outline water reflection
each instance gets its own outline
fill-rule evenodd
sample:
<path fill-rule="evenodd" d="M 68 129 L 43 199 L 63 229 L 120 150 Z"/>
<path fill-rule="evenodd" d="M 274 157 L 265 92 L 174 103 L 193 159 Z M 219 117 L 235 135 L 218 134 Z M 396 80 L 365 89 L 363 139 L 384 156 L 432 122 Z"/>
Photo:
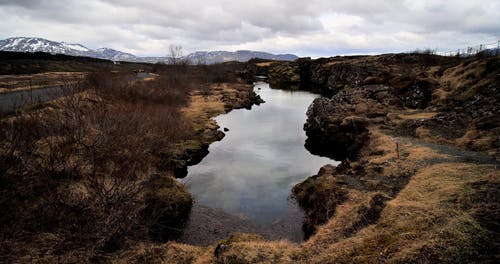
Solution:
<path fill-rule="evenodd" d="M 184 180 L 199 205 L 221 209 L 229 213 L 240 215 L 261 226 L 269 226 L 301 211 L 288 200 L 292 188 L 295 184 L 316 173 L 322 165 L 336 162 L 327 158 L 312 155 L 303 147 L 306 137 L 302 128 L 305 121 L 307 108 L 317 95 L 311 93 L 298 91 L 293 92 L 289 91 L 270 89 L 267 83 L 257 83 L 254 90 L 267 102 L 259 106 L 254 106 L 251 111 L 243 109 L 236 110 L 216 118 L 218 124 L 229 129 L 222 141 L 211 144 L 209 149 L 210 154 L 197 165 L 189 167 L 189 174 Z"/>

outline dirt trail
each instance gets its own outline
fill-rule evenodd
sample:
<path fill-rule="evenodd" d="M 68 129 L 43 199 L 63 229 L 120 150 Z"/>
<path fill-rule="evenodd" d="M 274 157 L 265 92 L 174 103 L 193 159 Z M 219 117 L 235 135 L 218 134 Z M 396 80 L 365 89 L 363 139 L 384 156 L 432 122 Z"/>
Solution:
<path fill-rule="evenodd" d="M 423 160 L 421 165 L 422 167 L 427 166 L 433 165 L 438 163 L 451 162 L 471 163 L 478 164 L 489 164 L 500 165 L 500 161 L 491 156 L 490 156 L 483 152 L 473 151 L 468 150 L 454 146 L 441 144 L 430 143 L 411 137 L 393 136 L 394 140 L 404 146 L 409 144 L 417 146 L 426 147 L 431 149 L 440 154 L 447 155 L 440 158 L 432 158 Z"/>

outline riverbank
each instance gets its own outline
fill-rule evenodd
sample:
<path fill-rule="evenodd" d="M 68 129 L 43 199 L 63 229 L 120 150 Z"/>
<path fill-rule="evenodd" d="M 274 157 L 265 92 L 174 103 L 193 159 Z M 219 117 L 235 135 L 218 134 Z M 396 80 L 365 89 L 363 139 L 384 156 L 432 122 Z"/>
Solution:
<path fill-rule="evenodd" d="M 0 133 L 0 178 L 3 196 L 0 202 L 4 212 L 0 220 L 2 238 L 1 253 L 8 261 L 81 262 L 94 260 L 122 248 L 128 248 L 139 241 L 164 241 L 176 238 L 191 208 L 192 198 L 183 185 L 174 178 L 176 167 L 170 166 L 183 161 L 183 166 L 194 161 L 200 148 L 219 138 L 216 126 L 209 117 L 241 107 L 248 107 L 260 101 L 250 85 L 242 84 L 235 79 L 233 83 L 204 82 L 218 73 L 218 69 L 178 66 L 163 69 L 154 80 L 137 80 L 127 72 L 113 74 L 108 72 L 90 74 L 83 82 L 71 87 L 70 92 L 55 100 L 21 109 L 15 113 L 1 118 Z M 226 72 L 226 79 L 231 82 L 232 75 Z"/>
<path fill-rule="evenodd" d="M 211 144 L 209 148 L 210 153 L 199 164 L 189 167 L 189 175 L 181 180 L 192 194 L 199 206 L 194 208 L 187 227 L 182 234 L 189 239 L 181 239 L 182 242 L 206 246 L 226 238 L 236 231 L 257 233 L 268 239 L 286 239 L 296 242 L 304 240 L 301 230 L 303 219 L 303 212 L 291 197 L 291 187 L 316 172 L 318 168 L 326 163 L 335 162 L 329 159 L 312 155 L 304 148 L 305 132 L 301 129 L 306 119 L 305 113 L 309 105 L 318 95 L 302 91 L 293 92 L 271 89 L 267 83 L 257 82 L 252 89 L 267 102 L 250 110 L 242 109 L 215 117 L 216 122 L 228 132 L 222 141 Z M 196 212 L 200 205 L 225 211 L 222 217 L 214 213 L 209 221 Z M 237 218 L 244 219 L 237 223 Z"/>
<path fill-rule="evenodd" d="M 264 241 L 261 237 L 243 234 L 234 236 L 207 247 L 196 247 L 175 243 L 165 245 L 145 244 L 133 251 L 122 252 L 116 262 L 144 259 L 176 263 L 308 263 L 447 262 L 496 262 L 498 257 L 500 179 L 498 175 L 498 93 L 493 92 L 499 87 L 498 58 L 450 58 L 421 54 L 346 57 L 314 60 L 302 59 L 296 62 L 265 64 L 271 83 L 280 84 L 280 88 L 295 86 L 303 89 L 319 91 L 329 98 L 317 98 L 309 109 L 305 128 L 310 140 L 306 146 L 313 152 L 345 160 L 338 166 L 324 166 L 318 174 L 295 186 L 294 193 L 307 212 L 308 218 L 304 226 L 310 240 L 300 244 L 283 241 Z"/>
<path fill-rule="evenodd" d="M 299 61 L 295 72 L 299 77 L 298 86 L 309 82 L 309 87 L 332 97 L 316 99 L 308 111 L 308 120 L 304 127 L 309 138 L 306 145 L 312 152 L 345 160 L 339 167 L 325 166 L 315 175 L 294 188 L 295 196 L 308 212 L 308 218 L 304 226 L 307 235 L 315 234 L 307 244 L 316 248 L 328 241 L 332 243 L 330 256 L 342 262 L 357 258 L 371 261 L 392 259 L 396 261 L 413 261 L 417 259 L 448 262 L 477 260 L 488 261 L 494 259 L 499 243 L 496 224 L 500 218 L 498 214 L 499 183 L 498 174 L 499 125 L 498 118 L 500 99 L 496 91 L 500 86 L 498 57 L 479 57 L 463 59 L 414 54 L 401 54 L 366 57 L 337 58 L 314 61 Z M 420 218 L 405 217 L 392 213 L 394 204 L 409 216 L 418 208 L 422 209 Z M 413 236 L 409 239 L 400 237 L 387 230 L 402 228 Z M 351 240 L 359 242 L 349 254 L 338 249 Z M 447 230 L 449 237 L 436 234 L 435 229 Z M 408 203 L 398 204 L 401 199 L 415 200 L 415 204 Z M 475 197 L 471 202 L 458 197 Z M 439 223 L 432 220 L 429 215 L 440 218 Z M 295 81 L 289 78 L 285 83 Z"/>
<path fill-rule="evenodd" d="M 190 92 L 188 105 L 180 110 L 189 121 L 192 127 L 192 137 L 186 140 L 180 142 L 169 152 L 162 153 L 164 160 L 168 160 L 167 168 L 173 171 L 176 178 L 182 178 L 186 176 L 188 166 L 194 165 L 200 162 L 208 153 L 208 148 L 211 143 L 221 140 L 225 135 L 212 117 L 222 114 L 227 113 L 235 109 L 239 109 L 244 108 L 249 109 L 254 105 L 258 105 L 265 102 L 253 92 L 253 85 L 237 83 L 218 83 L 209 85 L 202 89 L 198 89 Z"/>

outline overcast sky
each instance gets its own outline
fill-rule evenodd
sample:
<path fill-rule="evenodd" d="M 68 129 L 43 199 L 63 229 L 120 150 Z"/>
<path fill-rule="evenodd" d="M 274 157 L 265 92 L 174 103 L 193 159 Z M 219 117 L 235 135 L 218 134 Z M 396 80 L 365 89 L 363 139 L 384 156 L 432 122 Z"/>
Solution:
<path fill-rule="evenodd" d="M 235 50 L 244 49 L 259 50 L 277 53 L 292 53 L 302 56 L 329 56 L 341 54 L 366 54 L 407 51 L 425 48 L 430 48 L 442 51 L 454 50 L 476 44 L 500 41 L 500 0 L 296 0 L 253 0 L 249 1 L 229 0 L 182 0 L 178 1 L 154 0 L 0 0 L 0 39 L 17 36 L 30 36 L 46 38 L 51 40 L 82 44 L 90 48 L 108 47 L 143 56 L 151 55 L 160 56 L 166 55 L 170 44 L 181 45 L 186 53 L 198 50 Z"/>

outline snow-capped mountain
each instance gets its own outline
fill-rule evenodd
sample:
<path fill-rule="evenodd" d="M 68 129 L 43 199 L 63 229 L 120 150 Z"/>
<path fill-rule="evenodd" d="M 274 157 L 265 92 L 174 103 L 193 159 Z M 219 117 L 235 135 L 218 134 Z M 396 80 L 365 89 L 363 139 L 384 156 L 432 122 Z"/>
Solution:
<path fill-rule="evenodd" d="M 15 37 L 1 40 L 0 41 L 0 51 L 31 52 L 45 52 L 53 54 L 62 54 L 74 56 L 83 56 L 118 61 L 142 62 L 155 63 L 168 61 L 167 57 L 138 57 L 132 54 L 108 48 L 90 49 L 80 44 L 73 44 L 53 41 L 41 38 L 27 37 Z M 257 58 L 275 60 L 294 60 L 299 57 L 291 54 L 285 54 L 275 55 L 270 53 L 244 50 L 234 52 L 224 51 L 200 51 L 189 54 L 183 58 L 194 64 L 210 64 L 231 61 L 237 61 L 244 62 L 253 58 Z"/>
<path fill-rule="evenodd" d="M 41 38 L 36 38 L 18 37 L 16 38 L 9 38 L 4 40 L 0 40 L 0 50 L 7 51 L 30 52 L 35 52 L 39 51 L 51 53 L 56 54 L 64 54 L 78 56 L 86 56 L 91 50 L 82 45 L 78 44 L 71 44 L 63 42 L 57 42 L 48 40 Z"/>
<path fill-rule="evenodd" d="M 133 54 L 123 52 L 108 48 L 102 48 L 95 50 L 90 49 L 80 44 L 74 44 L 62 42 L 58 42 L 40 38 L 18 37 L 10 38 L 4 40 L 0 40 L 0 50 L 5 51 L 28 52 L 45 52 L 53 54 L 62 54 L 74 56 L 82 56 L 112 60 L 132 60 L 137 56 L 131 55 Z"/>

